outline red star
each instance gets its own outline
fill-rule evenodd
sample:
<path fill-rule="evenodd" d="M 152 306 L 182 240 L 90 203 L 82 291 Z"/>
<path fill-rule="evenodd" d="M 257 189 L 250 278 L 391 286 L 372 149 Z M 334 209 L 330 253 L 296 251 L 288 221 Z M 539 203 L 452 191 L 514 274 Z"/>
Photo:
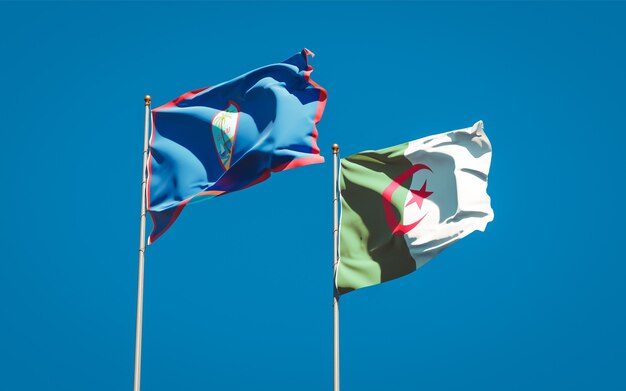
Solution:
<path fill-rule="evenodd" d="M 424 199 L 428 198 L 433 193 L 426 190 L 426 181 L 425 181 L 420 190 L 409 189 L 413 197 L 409 200 L 405 206 L 408 206 L 413 203 L 416 203 L 420 209 L 421 209 Z"/>

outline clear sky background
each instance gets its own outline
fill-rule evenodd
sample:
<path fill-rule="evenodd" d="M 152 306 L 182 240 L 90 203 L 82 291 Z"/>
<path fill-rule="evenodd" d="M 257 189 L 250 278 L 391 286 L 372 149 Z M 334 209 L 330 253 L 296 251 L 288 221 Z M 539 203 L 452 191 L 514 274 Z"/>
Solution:
<path fill-rule="evenodd" d="M 315 52 L 313 79 L 328 90 L 329 100 L 320 126 L 319 144 L 328 162 L 281 173 L 252 188 L 186 208 L 172 228 L 147 250 L 142 390 L 332 390 L 332 143 L 340 143 L 342 156 L 385 147 L 483 121 L 494 150 L 488 188 L 496 216 L 485 232 L 471 234 L 412 275 L 346 295 L 341 300 L 342 391 L 395 390 L 626 390 L 626 265 L 625 260 L 626 116 L 626 3 L 330 3 L 147 3 L 46 3 L 0 3 L 0 139 L 0 390 L 128 390 L 132 388 L 144 102 L 143 95 L 152 94 L 154 108 L 187 91 L 224 81 L 255 68 L 285 59 L 305 47 Z"/>

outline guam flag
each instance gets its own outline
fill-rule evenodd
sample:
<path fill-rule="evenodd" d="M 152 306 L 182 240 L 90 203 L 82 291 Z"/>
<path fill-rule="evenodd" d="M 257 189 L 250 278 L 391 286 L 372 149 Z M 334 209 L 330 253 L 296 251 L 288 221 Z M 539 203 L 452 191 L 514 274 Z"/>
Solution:
<path fill-rule="evenodd" d="M 152 110 L 153 129 L 150 144 L 150 155 L 148 169 L 148 209 L 152 217 L 154 227 L 147 243 L 152 243 L 168 229 L 190 201 L 202 198 L 210 198 L 243 189 L 265 180 L 272 173 L 324 161 L 317 144 L 318 133 L 316 127 L 323 113 L 327 97 L 326 91 L 309 78 L 313 68 L 308 64 L 308 56 L 314 54 L 305 50 L 280 63 L 265 66 L 218 85 L 189 92 L 162 106 Z"/>

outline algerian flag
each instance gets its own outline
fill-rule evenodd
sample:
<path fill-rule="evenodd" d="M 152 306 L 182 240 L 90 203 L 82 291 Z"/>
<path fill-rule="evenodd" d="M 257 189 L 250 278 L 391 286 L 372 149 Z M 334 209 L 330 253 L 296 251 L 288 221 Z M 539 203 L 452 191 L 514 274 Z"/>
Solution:
<path fill-rule="evenodd" d="M 340 256 L 336 274 L 336 286 L 340 294 L 394 279 L 412 272 L 423 265 L 451 244 L 478 229 L 484 231 L 486 224 L 494 219 L 487 190 L 487 181 L 492 152 L 491 145 L 483 130 L 483 122 L 479 121 L 471 127 L 427 137 L 396 146 L 376 151 L 367 151 L 341 159 L 340 185 L 341 197 Z"/>

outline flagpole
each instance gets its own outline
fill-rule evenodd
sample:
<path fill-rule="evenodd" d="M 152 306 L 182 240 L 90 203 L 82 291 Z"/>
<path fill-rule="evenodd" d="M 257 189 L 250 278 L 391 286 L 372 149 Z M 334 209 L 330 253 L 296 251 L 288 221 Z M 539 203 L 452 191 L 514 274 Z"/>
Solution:
<path fill-rule="evenodd" d="M 136 339 L 135 350 L 134 373 L 134 391 L 140 391 L 141 356 L 142 340 L 143 295 L 144 285 L 144 256 L 146 244 L 145 236 L 146 226 L 146 198 L 147 176 L 148 147 L 149 125 L 149 117 L 151 101 L 151 97 L 147 94 L 144 98 L 145 104 L 144 131 L 143 165 L 142 176 L 141 210 L 140 221 L 140 235 L 139 248 L 138 271 L 137 305 L 136 310 Z"/>
<path fill-rule="evenodd" d="M 338 261 L 338 184 L 337 161 L 339 148 L 338 144 L 332 144 L 333 156 L 333 192 L 334 196 L 333 201 L 333 222 L 334 226 L 333 235 L 334 248 L 333 255 L 333 262 L 334 278 L 336 278 Z M 334 285 L 334 295 L 333 299 L 334 309 L 334 336 L 333 340 L 334 360 L 334 391 L 339 391 L 340 387 L 339 366 L 339 293 Z"/>

